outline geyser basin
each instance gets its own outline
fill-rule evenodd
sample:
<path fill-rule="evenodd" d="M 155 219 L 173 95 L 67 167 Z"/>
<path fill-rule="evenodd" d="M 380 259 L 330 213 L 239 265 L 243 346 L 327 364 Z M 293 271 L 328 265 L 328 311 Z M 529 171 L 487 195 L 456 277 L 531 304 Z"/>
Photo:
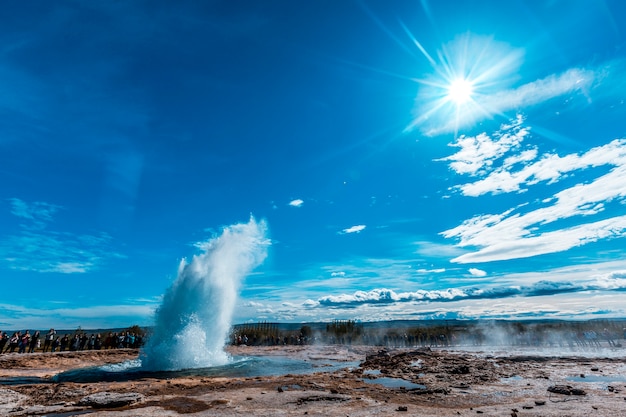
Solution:
<path fill-rule="evenodd" d="M 53 382 L 57 383 L 62 382 L 88 383 L 101 382 L 115 382 L 135 380 L 145 378 L 165 379 L 194 376 L 209 377 L 229 377 L 227 378 L 274 376 L 289 374 L 305 374 L 320 371 L 318 370 L 331 371 L 358 366 L 358 362 L 351 362 L 326 360 L 317 360 L 313 361 L 276 356 L 256 356 L 252 357 L 234 357 L 225 365 L 201 368 L 196 368 L 173 371 L 151 371 L 142 366 L 139 360 L 129 361 L 118 364 L 75 369 L 60 373 L 50 378 L 5 378 L 0 380 L 0 385 L 31 384 Z"/>

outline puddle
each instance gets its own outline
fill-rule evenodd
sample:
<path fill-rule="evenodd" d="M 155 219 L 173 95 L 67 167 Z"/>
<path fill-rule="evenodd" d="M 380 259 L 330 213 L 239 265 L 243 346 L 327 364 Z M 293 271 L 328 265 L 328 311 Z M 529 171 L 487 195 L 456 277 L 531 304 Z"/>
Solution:
<path fill-rule="evenodd" d="M 577 382 L 598 383 L 609 383 L 622 382 L 626 382 L 626 376 L 620 375 L 585 375 L 584 377 L 578 376 L 573 376 L 566 378 L 567 381 L 572 382 Z"/>
<path fill-rule="evenodd" d="M 364 382 L 370 384 L 374 384 L 381 385 L 387 388 L 403 388 L 407 390 L 424 390 L 428 387 L 422 384 L 418 384 L 398 378 L 382 377 L 383 378 L 369 379 L 365 379 Z"/>
<path fill-rule="evenodd" d="M 502 378 L 499 380 L 502 382 L 512 382 L 521 381 L 525 378 L 522 377 L 517 375 L 513 375 L 513 376 Z"/>
<path fill-rule="evenodd" d="M 234 357 L 232 362 L 226 365 L 204 368 L 188 369 L 176 371 L 149 371 L 142 368 L 140 361 L 130 361 L 120 364 L 74 369 L 57 374 L 50 378 L 28 377 L 16 377 L 0 378 L 0 385 L 10 385 L 41 384 L 53 382 L 74 382 L 79 383 L 102 382 L 114 382 L 135 380 L 143 378 L 150 378 L 163 379 L 192 376 L 219 377 L 246 377 L 273 376 L 289 374 L 296 374 L 300 375 L 316 372 L 323 367 L 325 372 L 357 367 L 359 362 L 350 362 L 326 360 L 322 361 L 307 361 L 282 357 L 269 357 L 253 356 L 251 357 Z"/>

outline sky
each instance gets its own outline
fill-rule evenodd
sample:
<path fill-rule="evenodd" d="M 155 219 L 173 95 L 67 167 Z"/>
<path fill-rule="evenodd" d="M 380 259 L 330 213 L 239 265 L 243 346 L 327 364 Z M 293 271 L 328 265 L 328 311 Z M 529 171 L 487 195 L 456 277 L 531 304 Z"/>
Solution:
<path fill-rule="evenodd" d="M 68 2 L 33 1 L 4 4 L 0 25 L 0 329 L 35 328 L 87 328 L 149 325 L 165 291 L 173 284 L 181 258 L 190 258 L 225 227 L 255 219 L 266 222 L 271 243 L 266 260 L 244 279 L 235 308 L 234 322 L 307 322 L 346 319 L 365 321 L 408 319 L 585 319 L 626 317 L 626 5 L 620 0 L 576 1 L 289 0 Z"/>

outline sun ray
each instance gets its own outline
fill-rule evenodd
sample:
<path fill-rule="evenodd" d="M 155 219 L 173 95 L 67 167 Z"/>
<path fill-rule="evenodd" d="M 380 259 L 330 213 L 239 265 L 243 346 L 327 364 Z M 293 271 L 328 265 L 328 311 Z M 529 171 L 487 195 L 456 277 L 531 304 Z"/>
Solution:
<path fill-rule="evenodd" d="M 416 79 L 420 86 L 416 102 L 415 117 L 406 130 L 418 128 L 425 134 L 433 134 L 453 131 L 456 136 L 460 128 L 466 128 L 472 125 L 478 120 L 494 116 L 498 113 L 490 107 L 488 97 L 509 86 L 521 63 L 524 52 L 520 49 L 515 49 L 504 43 L 495 41 L 492 37 L 474 35 L 469 33 L 459 36 L 449 43 L 442 45 L 435 55 L 429 54 L 423 45 L 417 41 L 408 29 L 404 27 L 411 40 L 433 68 L 433 72 L 424 79 Z"/>

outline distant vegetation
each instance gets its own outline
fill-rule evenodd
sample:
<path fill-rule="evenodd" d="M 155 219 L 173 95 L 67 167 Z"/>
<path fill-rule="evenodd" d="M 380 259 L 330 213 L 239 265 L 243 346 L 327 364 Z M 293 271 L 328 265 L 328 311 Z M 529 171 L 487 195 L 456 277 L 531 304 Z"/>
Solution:
<path fill-rule="evenodd" d="M 328 323 L 309 323 L 302 325 L 261 322 L 254 324 L 234 325 L 231 340 L 233 344 L 260 345 L 327 344 L 368 345 L 396 347 L 410 347 L 427 346 L 431 347 L 488 345 L 495 346 L 591 347 L 621 347 L 626 334 L 626 320 L 559 321 L 547 320 L 519 321 L 462 321 L 456 320 L 430 321 L 359 322 L 352 320 L 338 320 Z"/>
<path fill-rule="evenodd" d="M 237 345 L 302 345 L 317 344 L 366 345 L 386 347 L 399 347 L 496 346 L 527 346 L 573 348 L 584 347 L 622 347 L 626 338 L 626 319 L 609 320 L 571 321 L 540 320 L 518 321 L 463 321 L 459 320 L 423 321 L 359 322 L 355 320 L 337 320 L 327 323 L 318 322 L 301 324 L 263 322 L 233 325 L 229 343 Z M 75 330 L 58 330 L 55 336 L 61 338 L 67 334 L 70 338 L 81 337 L 102 336 L 100 349 L 126 347 L 128 343 L 107 344 L 106 339 L 112 335 L 121 339 L 122 335 L 133 334 L 137 340 L 131 347 L 139 347 L 150 337 L 150 328 L 134 325 L 128 328 L 83 330 L 80 326 Z M 34 351 L 42 351 L 47 329 L 40 332 L 40 343 Z M 30 334 L 34 335 L 35 331 L 31 329 Z M 88 342 L 85 349 L 90 349 Z"/>

